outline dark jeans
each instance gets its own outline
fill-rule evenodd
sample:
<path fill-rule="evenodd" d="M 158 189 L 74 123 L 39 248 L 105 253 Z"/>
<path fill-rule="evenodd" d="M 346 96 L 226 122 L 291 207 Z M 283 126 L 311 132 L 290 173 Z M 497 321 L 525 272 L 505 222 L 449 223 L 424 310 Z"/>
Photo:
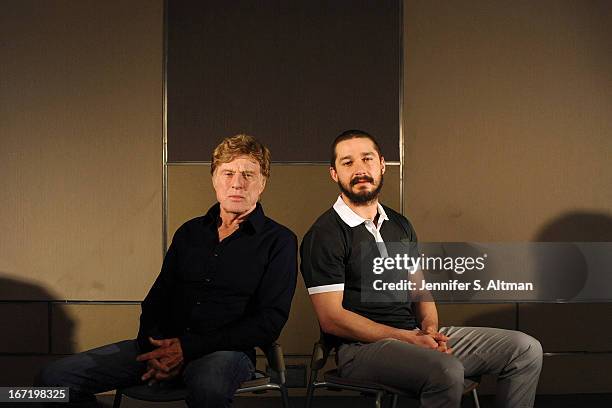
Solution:
<path fill-rule="evenodd" d="M 126 340 L 73 355 L 52 363 L 42 370 L 36 382 L 36 386 L 61 386 L 70 388 L 70 400 L 73 406 L 96 406 L 94 394 L 119 388 L 143 383 L 140 379 L 146 368 L 146 363 L 136 361 L 136 357 L 141 354 L 136 340 Z M 183 369 L 181 378 L 178 378 L 173 382 L 186 385 L 188 392 L 186 402 L 190 408 L 230 407 L 234 394 L 242 382 L 251 379 L 254 373 L 253 363 L 245 353 L 236 351 L 218 351 L 189 362 Z"/>

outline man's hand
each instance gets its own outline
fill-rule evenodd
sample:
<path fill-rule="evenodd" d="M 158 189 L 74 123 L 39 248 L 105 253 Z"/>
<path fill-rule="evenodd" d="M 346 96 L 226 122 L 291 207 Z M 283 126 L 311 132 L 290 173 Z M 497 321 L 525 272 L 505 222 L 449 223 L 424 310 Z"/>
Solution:
<path fill-rule="evenodd" d="M 433 339 L 433 337 L 426 334 L 419 330 L 413 330 L 397 329 L 398 339 L 402 341 L 422 347 L 430 349 L 435 349 L 438 347 L 438 343 Z"/>
<path fill-rule="evenodd" d="M 182 365 L 170 371 L 160 370 L 154 367 L 158 366 L 150 363 L 147 365 L 147 370 L 141 378 L 144 382 L 148 380 L 148 384 L 151 385 L 155 383 L 173 378 L 179 375 Z M 155 361 L 159 364 L 158 360 Z M 152 359 L 148 361 L 153 361 Z"/>
<path fill-rule="evenodd" d="M 158 348 L 150 352 L 142 354 L 137 357 L 137 361 L 147 361 L 147 370 L 141 378 L 144 382 L 148 380 L 152 383 L 169 379 L 178 375 L 183 363 L 183 354 L 180 342 L 178 338 L 163 339 L 159 340 L 149 338 L 151 344 Z"/>
<path fill-rule="evenodd" d="M 405 336 L 402 336 L 402 340 L 418 346 L 439 351 L 444 353 L 451 354 L 452 350 L 447 345 L 448 337 L 436 331 L 412 330 L 404 330 Z"/>
<path fill-rule="evenodd" d="M 437 345 L 436 349 L 441 352 L 448 354 L 452 354 L 452 350 L 447 344 L 449 337 L 437 331 L 436 327 L 429 327 L 419 332 L 423 335 L 429 336 L 436 341 Z"/>

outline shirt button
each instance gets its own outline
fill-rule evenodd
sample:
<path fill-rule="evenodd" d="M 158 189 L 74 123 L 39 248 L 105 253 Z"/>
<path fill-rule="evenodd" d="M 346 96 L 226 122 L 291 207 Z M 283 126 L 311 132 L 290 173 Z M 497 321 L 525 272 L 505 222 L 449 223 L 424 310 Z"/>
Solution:
<path fill-rule="evenodd" d="M 210 278 L 205 278 L 205 280 L 203 280 L 207 283 L 211 283 L 212 279 Z"/>
<path fill-rule="evenodd" d="M 188 331 L 191 331 L 191 329 L 192 328 L 188 327 L 187 326 L 186 331 L 190 332 Z"/>
<path fill-rule="evenodd" d="M 214 253 L 213 255 L 214 257 L 218 257 L 218 253 Z"/>
<path fill-rule="evenodd" d="M 197 304 L 195 305 L 201 305 L 201 302 L 199 301 L 195 303 Z"/>

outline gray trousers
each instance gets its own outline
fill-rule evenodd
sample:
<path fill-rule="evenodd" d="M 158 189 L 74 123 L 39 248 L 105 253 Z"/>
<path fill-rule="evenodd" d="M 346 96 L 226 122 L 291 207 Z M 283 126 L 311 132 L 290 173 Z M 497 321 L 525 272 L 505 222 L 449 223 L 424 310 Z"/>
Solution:
<path fill-rule="evenodd" d="M 542 365 L 542 348 L 537 340 L 521 332 L 501 329 L 478 327 L 445 327 L 439 330 L 450 338 L 448 345 L 454 350 L 451 355 L 406 343 L 395 339 L 386 339 L 371 343 L 359 343 L 343 344 L 338 350 L 337 359 L 339 373 L 342 377 L 373 381 L 408 391 L 420 396 L 421 408 L 459 407 L 464 387 L 464 378 L 489 374 L 497 375 L 496 408 L 522 408 L 533 407 L 536 389 Z"/>

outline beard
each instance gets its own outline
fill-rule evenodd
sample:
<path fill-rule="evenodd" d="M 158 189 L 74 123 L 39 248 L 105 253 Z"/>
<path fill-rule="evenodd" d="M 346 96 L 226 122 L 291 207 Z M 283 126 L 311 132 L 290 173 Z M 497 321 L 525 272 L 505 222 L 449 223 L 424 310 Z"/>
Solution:
<path fill-rule="evenodd" d="M 383 185 L 383 174 L 381 173 L 379 182 L 372 191 L 367 191 L 353 192 L 351 188 L 359 182 L 366 181 L 374 184 L 374 178 L 367 176 L 357 177 L 351 180 L 348 187 L 344 186 L 340 180 L 337 182 L 340 190 L 353 204 L 360 205 L 367 204 L 376 199 L 379 195 L 382 189 Z"/>

